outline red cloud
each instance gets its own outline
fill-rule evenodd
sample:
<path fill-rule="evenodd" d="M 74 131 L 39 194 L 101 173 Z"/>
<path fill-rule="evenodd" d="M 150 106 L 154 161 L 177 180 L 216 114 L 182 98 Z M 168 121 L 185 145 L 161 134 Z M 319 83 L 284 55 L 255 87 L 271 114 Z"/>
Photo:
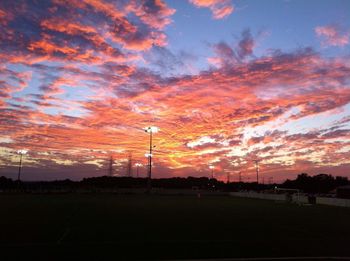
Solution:
<path fill-rule="evenodd" d="M 221 19 L 226 17 L 231 14 L 234 10 L 234 7 L 231 1 L 232 0 L 189 0 L 191 3 L 198 7 L 204 7 L 208 8 L 212 11 L 214 20 L 215 19 Z"/>
<path fill-rule="evenodd" d="M 350 36 L 350 32 L 342 32 L 337 26 L 329 25 L 327 26 L 320 26 L 315 28 L 315 31 L 317 35 L 318 36 L 324 39 L 323 40 L 322 44 L 325 46 L 344 46 L 348 44 L 349 42 Z"/>

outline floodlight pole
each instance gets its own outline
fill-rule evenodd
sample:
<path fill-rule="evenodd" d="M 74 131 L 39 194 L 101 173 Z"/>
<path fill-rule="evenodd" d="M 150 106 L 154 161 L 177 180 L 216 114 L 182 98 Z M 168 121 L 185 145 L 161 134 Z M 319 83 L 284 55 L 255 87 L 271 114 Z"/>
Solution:
<path fill-rule="evenodd" d="M 259 160 L 254 160 L 256 168 L 256 180 L 258 181 L 256 181 L 258 185 L 259 183 Z"/>
<path fill-rule="evenodd" d="M 22 165 L 22 161 L 23 153 L 20 152 L 19 155 L 20 153 L 20 158 L 18 172 L 18 177 L 17 181 L 19 182 L 20 180 Z"/>
<path fill-rule="evenodd" d="M 152 137 L 153 139 L 152 134 L 152 128 L 149 128 L 150 136 L 149 153 L 149 166 L 148 177 L 147 188 L 148 192 L 150 192 L 152 187 L 151 181 L 152 175 Z"/>
<path fill-rule="evenodd" d="M 146 154 L 145 154 L 148 158 L 148 175 L 147 188 L 147 192 L 150 193 L 151 191 L 152 186 L 151 182 L 152 174 L 152 154 L 153 144 L 152 146 L 153 132 L 155 132 L 155 134 L 158 130 L 158 128 L 154 126 L 150 126 L 146 128 L 145 127 L 145 132 L 149 132 L 150 134 L 149 151 L 148 155 Z"/>
<path fill-rule="evenodd" d="M 211 168 L 211 179 L 214 179 L 214 166 L 210 165 L 209 168 L 210 170 Z"/>

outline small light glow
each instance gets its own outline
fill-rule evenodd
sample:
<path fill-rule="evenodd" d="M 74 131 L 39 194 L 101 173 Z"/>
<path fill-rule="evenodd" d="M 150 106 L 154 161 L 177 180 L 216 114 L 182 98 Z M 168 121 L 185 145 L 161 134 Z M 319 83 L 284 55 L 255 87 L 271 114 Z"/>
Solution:
<path fill-rule="evenodd" d="M 142 164 L 140 163 L 136 163 L 135 166 L 138 167 L 142 166 Z"/>
<path fill-rule="evenodd" d="M 214 169 L 216 167 L 212 166 L 209 166 L 210 169 Z"/>
<path fill-rule="evenodd" d="M 145 157 L 152 157 L 153 155 L 149 153 L 147 153 L 146 152 Z"/>
<path fill-rule="evenodd" d="M 24 155 L 28 153 L 28 150 L 22 149 L 20 150 L 18 150 L 17 153 L 20 154 Z"/>

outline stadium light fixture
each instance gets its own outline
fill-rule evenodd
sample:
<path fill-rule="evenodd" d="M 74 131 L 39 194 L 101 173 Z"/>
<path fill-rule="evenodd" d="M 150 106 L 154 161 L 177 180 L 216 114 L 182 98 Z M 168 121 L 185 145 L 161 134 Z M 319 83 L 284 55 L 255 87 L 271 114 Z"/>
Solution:
<path fill-rule="evenodd" d="M 22 149 L 20 150 L 18 150 L 17 153 L 21 155 L 24 155 L 28 153 L 28 150 Z"/>
<path fill-rule="evenodd" d="M 159 130 L 159 128 L 155 126 L 151 126 L 144 128 L 145 132 L 152 133 L 157 133 Z"/>

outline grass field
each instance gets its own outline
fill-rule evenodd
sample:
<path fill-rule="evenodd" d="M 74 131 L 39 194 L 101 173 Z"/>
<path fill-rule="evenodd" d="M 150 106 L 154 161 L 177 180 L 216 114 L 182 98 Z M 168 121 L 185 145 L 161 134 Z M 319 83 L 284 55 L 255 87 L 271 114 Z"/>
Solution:
<path fill-rule="evenodd" d="M 63 260 L 67 259 L 86 260 L 162 259 L 203 258 L 259 257 L 302 256 L 350 256 L 349 238 L 350 232 L 350 209 L 337 207 L 315 206 L 299 206 L 269 201 L 226 197 L 222 196 L 197 198 L 193 196 L 161 196 L 96 194 L 92 195 L 72 194 L 70 195 L 0 195 L 0 242 L 1 260 L 20 260 L 24 257 L 28 260 Z"/>

